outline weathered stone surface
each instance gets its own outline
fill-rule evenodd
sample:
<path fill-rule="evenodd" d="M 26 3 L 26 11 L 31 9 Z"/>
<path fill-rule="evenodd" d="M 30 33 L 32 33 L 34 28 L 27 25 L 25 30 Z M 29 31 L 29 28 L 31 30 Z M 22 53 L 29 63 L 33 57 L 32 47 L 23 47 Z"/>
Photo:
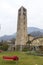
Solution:
<path fill-rule="evenodd" d="M 21 7 L 18 11 L 18 19 L 17 30 L 17 34 L 16 38 L 15 45 L 26 45 L 27 39 L 27 10 L 23 7 Z"/>

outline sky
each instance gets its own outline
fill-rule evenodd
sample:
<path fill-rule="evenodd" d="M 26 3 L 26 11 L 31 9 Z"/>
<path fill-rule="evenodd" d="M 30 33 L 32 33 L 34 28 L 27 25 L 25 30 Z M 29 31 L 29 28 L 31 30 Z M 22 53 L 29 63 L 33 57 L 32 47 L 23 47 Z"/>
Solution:
<path fill-rule="evenodd" d="M 27 10 L 27 27 L 36 27 L 42 29 L 43 29 L 43 0 L 0 0 L 0 36 L 6 35 L 10 35 L 14 34 L 17 30 L 17 26 L 18 14 L 18 9 L 22 6 L 24 6 Z"/>

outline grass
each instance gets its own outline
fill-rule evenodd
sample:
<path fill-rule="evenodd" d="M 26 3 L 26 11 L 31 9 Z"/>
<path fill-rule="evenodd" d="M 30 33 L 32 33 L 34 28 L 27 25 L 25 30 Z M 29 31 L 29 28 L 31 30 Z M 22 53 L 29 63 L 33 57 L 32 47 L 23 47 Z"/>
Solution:
<path fill-rule="evenodd" d="M 43 65 L 43 56 L 40 56 L 28 55 L 26 53 L 22 52 L 3 52 L 1 53 L 0 54 L 0 65 Z M 12 61 L 7 61 L 3 60 L 3 58 L 1 57 L 6 56 L 13 56 L 16 55 L 19 57 L 19 61 L 18 62 Z"/>

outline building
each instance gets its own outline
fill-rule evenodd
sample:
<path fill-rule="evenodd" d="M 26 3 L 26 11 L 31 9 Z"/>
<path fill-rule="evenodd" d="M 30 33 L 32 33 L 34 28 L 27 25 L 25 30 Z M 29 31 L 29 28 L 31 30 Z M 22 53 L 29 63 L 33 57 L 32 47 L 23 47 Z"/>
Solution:
<path fill-rule="evenodd" d="M 43 51 L 43 37 L 39 36 L 41 37 L 37 37 L 35 38 L 30 42 L 32 42 L 31 45 L 33 49 L 33 50 L 40 51 L 40 50 Z"/>
<path fill-rule="evenodd" d="M 42 36 L 40 37 L 34 37 L 31 35 L 27 33 L 27 10 L 22 6 L 18 11 L 18 17 L 17 28 L 16 39 L 14 40 L 13 38 L 12 41 L 8 43 L 9 47 L 8 50 L 10 51 L 17 50 L 22 51 L 24 48 L 29 50 L 30 47 L 31 52 L 33 50 L 37 51 L 42 50 L 43 52 L 43 37 Z"/>
<path fill-rule="evenodd" d="M 27 39 L 27 10 L 22 6 L 18 11 L 18 17 L 17 30 L 17 34 L 15 44 L 16 48 L 15 46 L 16 50 L 22 50 L 22 46 L 25 45 L 26 45 Z"/>

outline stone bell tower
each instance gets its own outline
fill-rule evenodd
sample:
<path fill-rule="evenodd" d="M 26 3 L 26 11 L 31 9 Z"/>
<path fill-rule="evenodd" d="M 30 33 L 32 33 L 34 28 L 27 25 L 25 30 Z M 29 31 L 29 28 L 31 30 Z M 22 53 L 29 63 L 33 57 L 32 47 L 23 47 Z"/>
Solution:
<path fill-rule="evenodd" d="M 19 45 L 19 50 L 22 50 L 22 46 L 25 45 L 26 45 L 27 39 L 27 10 L 22 6 L 18 11 L 18 18 L 17 31 L 16 42 L 15 41 L 16 48 L 18 51 L 18 47 Z"/>

